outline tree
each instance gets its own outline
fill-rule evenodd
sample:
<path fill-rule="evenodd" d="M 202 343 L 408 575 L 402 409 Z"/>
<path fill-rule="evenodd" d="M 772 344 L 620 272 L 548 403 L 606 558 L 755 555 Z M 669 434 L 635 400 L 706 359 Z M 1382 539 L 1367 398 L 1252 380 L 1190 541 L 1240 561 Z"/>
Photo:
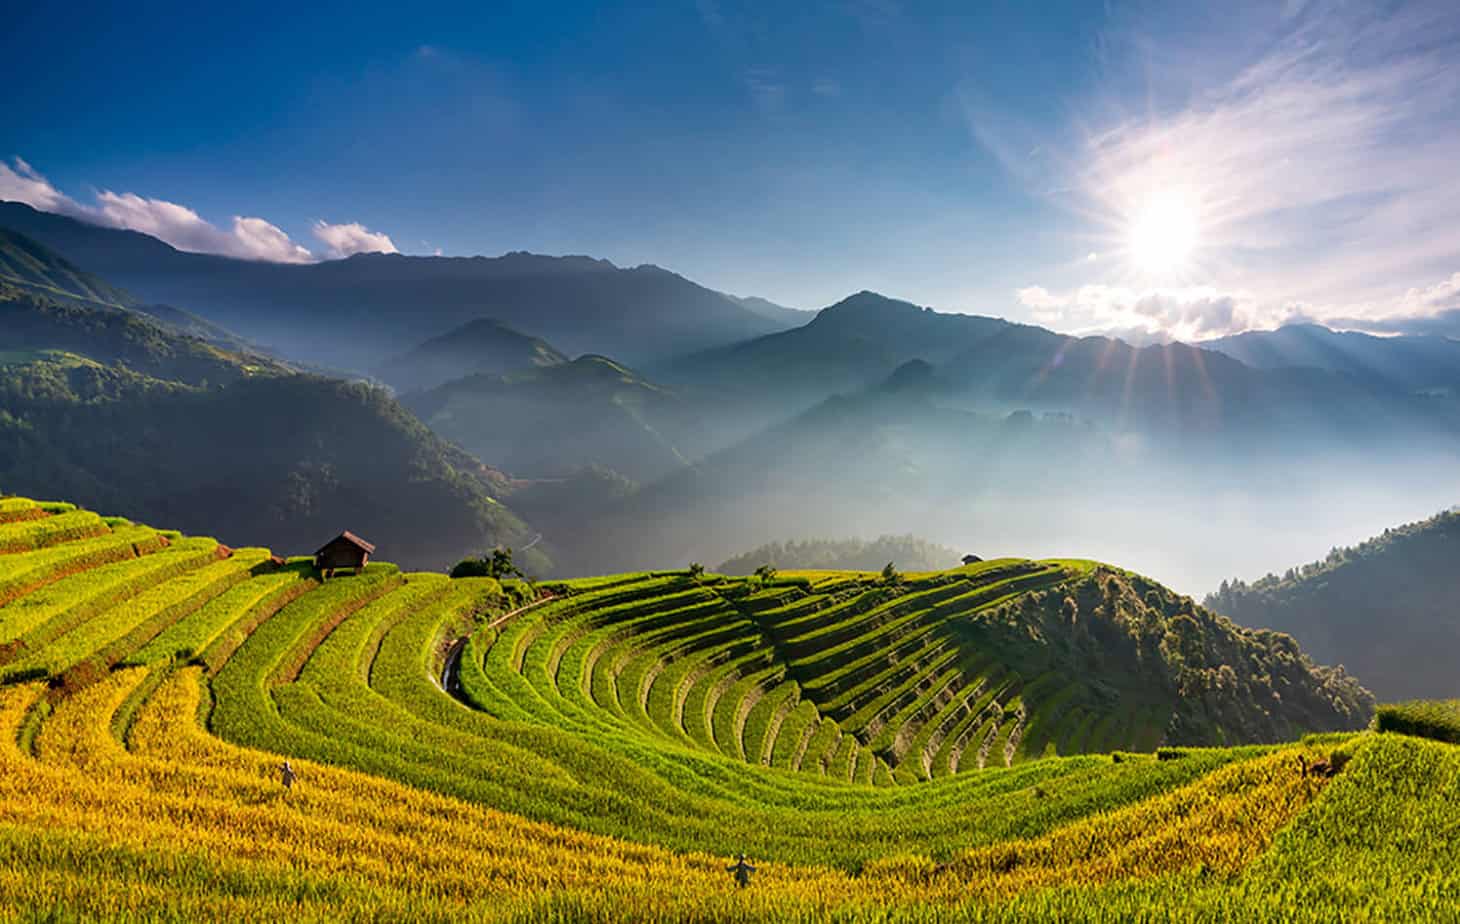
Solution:
<path fill-rule="evenodd" d="M 505 547 L 498 547 L 475 558 L 464 559 L 453 568 L 450 574 L 452 578 L 469 577 L 491 577 L 499 580 L 509 577 L 516 577 L 523 580 L 528 580 L 526 575 L 514 564 L 512 549 Z"/>
<path fill-rule="evenodd" d="M 688 572 L 689 576 L 693 581 L 698 582 L 702 579 L 705 571 L 704 566 L 698 562 L 691 562 L 688 568 Z"/>
<path fill-rule="evenodd" d="M 896 569 L 893 562 L 888 562 L 881 571 L 881 576 L 884 583 L 889 584 L 897 584 L 901 582 L 902 576 Z"/>
<path fill-rule="evenodd" d="M 776 569 L 773 565 L 767 564 L 763 564 L 756 569 L 755 576 L 762 584 L 769 583 L 774 577 L 776 573 Z"/>

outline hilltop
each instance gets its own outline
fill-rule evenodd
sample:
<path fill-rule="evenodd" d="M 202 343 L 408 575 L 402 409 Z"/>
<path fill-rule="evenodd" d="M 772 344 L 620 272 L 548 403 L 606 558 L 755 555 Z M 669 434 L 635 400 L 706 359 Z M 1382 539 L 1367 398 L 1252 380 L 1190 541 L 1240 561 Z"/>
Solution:
<path fill-rule="evenodd" d="M 5 497 L 0 505 L 0 793 L 10 877 L 0 884 L 0 904 L 66 914 L 129 913 L 264 920 L 302 906 L 318 917 L 405 916 L 482 920 L 634 918 L 650 903 L 676 919 L 994 920 L 1138 917 L 1152 909 L 1187 909 L 1182 918 L 1347 918 L 1357 909 L 1430 913 L 1453 883 L 1452 807 L 1460 766 L 1453 746 L 1395 734 L 1326 735 L 1287 745 L 1206 749 L 1170 745 L 1218 737 L 1281 741 L 1305 727 L 1359 727 L 1368 703 L 1353 681 L 1312 667 L 1287 637 L 1239 629 L 1145 579 L 1095 562 L 1003 560 L 893 580 L 860 572 L 781 573 L 769 580 L 656 572 L 527 585 L 401 571 L 384 562 L 326 580 L 309 565 L 53 503 Z M 724 855 L 745 850 L 760 869 L 749 891 L 731 895 Z M 1407 708 L 1386 713 L 1393 725 L 1456 724 L 1447 710 Z M 297 774 L 289 792 L 276 781 L 284 757 Z M 1078 672 L 1059 659 L 1099 653 Z M 1079 753 L 1124 744 L 1114 755 Z"/>
<path fill-rule="evenodd" d="M 586 466 L 603 466 L 638 482 L 658 478 L 686 466 L 706 442 L 698 407 L 677 393 L 606 357 L 589 354 L 572 361 L 521 369 L 497 375 L 478 374 L 454 380 L 429 391 L 404 396 L 402 401 L 436 432 L 521 477 L 562 477 Z"/>
<path fill-rule="evenodd" d="M 1460 514 L 1451 510 L 1426 520 L 1392 529 L 1357 546 L 1333 549 L 1324 560 L 1290 568 L 1284 575 L 1271 574 L 1250 583 L 1239 579 L 1227 581 L 1204 604 L 1244 625 L 1265 627 L 1292 634 L 1316 657 L 1328 663 L 1342 663 L 1385 700 L 1454 696 L 1458 687 L 1453 666 L 1460 657 Z"/>
<path fill-rule="evenodd" d="M 499 374 L 536 367 L 556 365 L 568 362 L 569 358 L 542 339 L 526 335 L 495 319 L 482 317 L 425 342 L 380 366 L 377 375 L 400 392 L 430 389 L 454 380 L 480 374 Z"/>
<path fill-rule="evenodd" d="M 842 540 L 818 539 L 769 543 L 727 560 L 717 570 L 726 574 L 749 575 L 765 564 L 780 569 L 877 571 L 890 561 L 904 571 L 934 571 L 954 566 L 962 558 L 960 554 L 949 548 L 909 535 L 899 536 L 885 535 L 873 540 L 854 539 Z"/>

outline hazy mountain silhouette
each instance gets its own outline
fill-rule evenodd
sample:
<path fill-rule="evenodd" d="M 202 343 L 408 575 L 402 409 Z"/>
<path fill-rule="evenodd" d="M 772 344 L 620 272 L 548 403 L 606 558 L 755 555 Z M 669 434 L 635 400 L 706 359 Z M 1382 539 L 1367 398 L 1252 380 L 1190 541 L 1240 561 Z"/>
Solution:
<path fill-rule="evenodd" d="M 16 229 L 147 301 L 187 306 L 212 321 L 293 359 L 357 370 L 368 369 L 399 353 L 402 345 L 424 341 L 486 315 L 541 337 L 570 354 L 598 352 L 640 364 L 739 341 L 786 327 L 728 297 L 653 265 L 622 269 L 606 261 L 578 256 L 552 257 L 517 252 L 498 257 L 448 258 L 369 254 L 315 264 L 277 264 L 182 252 L 146 235 L 96 226 L 15 203 L 0 203 L 0 226 Z"/>
<path fill-rule="evenodd" d="M 1217 350 L 1256 368 L 1309 367 L 1344 373 L 1360 379 L 1385 382 L 1407 390 L 1439 390 L 1454 393 L 1460 392 L 1460 341 L 1436 335 L 1382 337 L 1356 332 L 1338 332 L 1317 324 L 1294 324 L 1270 331 L 1252 331 L 1202 343 L 1203 348 Z"/>
<path fill-rule="evenodd" d="M 1455 402 L 1422 401 L 1384 378 L 1360 378 L 1325 368 L 1254 368 L 1218 351 L 1177 343 L 1138 347 L 1107 337 L 1074 337 L 994 318 L 942 313 L 864 291 L 823 310 L 805 326 L 689 357 L 661 370 L 666 380 L 730 405 L 726 418 L 741 423 L 743 436 L 836 394 L 848 394 L 883 381 L 907 361 L 919 360 L 931 367 L 920 372 L 945 404 L 1004 413 L 1018 409 L 1071 413 L 1123 428 L 1159 428 L 1189 434 L 1231 434 L 1240 432 L 1281 437 L 1363 439 L 1379 434 L 1457 435 Z"/>
<path fill-rule="evenodd" d="M 426 390 L 456 379 L 479 374 L 498 374 L 535 367 L 566 363 L 570 359 L 542 339 L 526 335 L 495 319 L 480 318 L 431 339 L 381 365 L 376 371 L 377 376 L 401 392 Z"/>
<path fill-rule="evenodd" d="M 590 354 L 568 363 L 525 369 L 500 375 L 473 375 L 425 392 L 405 395 L 402 400 L 438 433 L 518 477 L 562 477 L 586 466 L 605 467 L 637 481 L 654 480 L 690 463 L 707 444 L 701 421 L 704 411 L 608 358 Z"/>
<path fill-rule="evenodd" d="M 760 297 L 748 297 L 730 296 L 747 309 L 786 327 L 797 327 L 809 322 L 814 318 L 816 312 L 802 309 L 790 308 Z"/>

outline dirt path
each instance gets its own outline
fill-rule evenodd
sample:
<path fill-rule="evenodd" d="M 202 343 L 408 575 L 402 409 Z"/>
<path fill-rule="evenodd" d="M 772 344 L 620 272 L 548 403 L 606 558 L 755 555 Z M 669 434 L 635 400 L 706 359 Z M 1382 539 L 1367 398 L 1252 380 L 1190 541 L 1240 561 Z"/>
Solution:
<path fill-rule="evenodd" d="M 465 703 L 461 690 L 459 675 L 460 661 L 468 636 L 462 636 L 452 642 L 444 661 L 439 686 L 452 697 Z M 495 629 L 521 614 L 559 598 L 553 594 L 549 594 L 503 614 L 481 628 Z"/>

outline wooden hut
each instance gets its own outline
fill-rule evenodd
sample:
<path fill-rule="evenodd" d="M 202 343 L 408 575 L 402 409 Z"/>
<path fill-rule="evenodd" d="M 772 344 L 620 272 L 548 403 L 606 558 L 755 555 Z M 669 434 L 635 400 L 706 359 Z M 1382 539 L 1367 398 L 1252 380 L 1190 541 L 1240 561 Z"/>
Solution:
<path fill-rule="evenodd" d="M 324 573 L 325 577 L 332 577 L 336 570 L 350 568 L 358 575 L 368 562 L 370 554 L 375 551 L 375 546 L 349 531 L 345 531 L 321 547 L 314 555 L 315 568 Z"/>
<path fill-rule="evenodd" d="M 981 562 L 982 560 L 978 555 L 969 554 L 962 557 L 962 561 L 963 565 L 969 565 Z"/>

